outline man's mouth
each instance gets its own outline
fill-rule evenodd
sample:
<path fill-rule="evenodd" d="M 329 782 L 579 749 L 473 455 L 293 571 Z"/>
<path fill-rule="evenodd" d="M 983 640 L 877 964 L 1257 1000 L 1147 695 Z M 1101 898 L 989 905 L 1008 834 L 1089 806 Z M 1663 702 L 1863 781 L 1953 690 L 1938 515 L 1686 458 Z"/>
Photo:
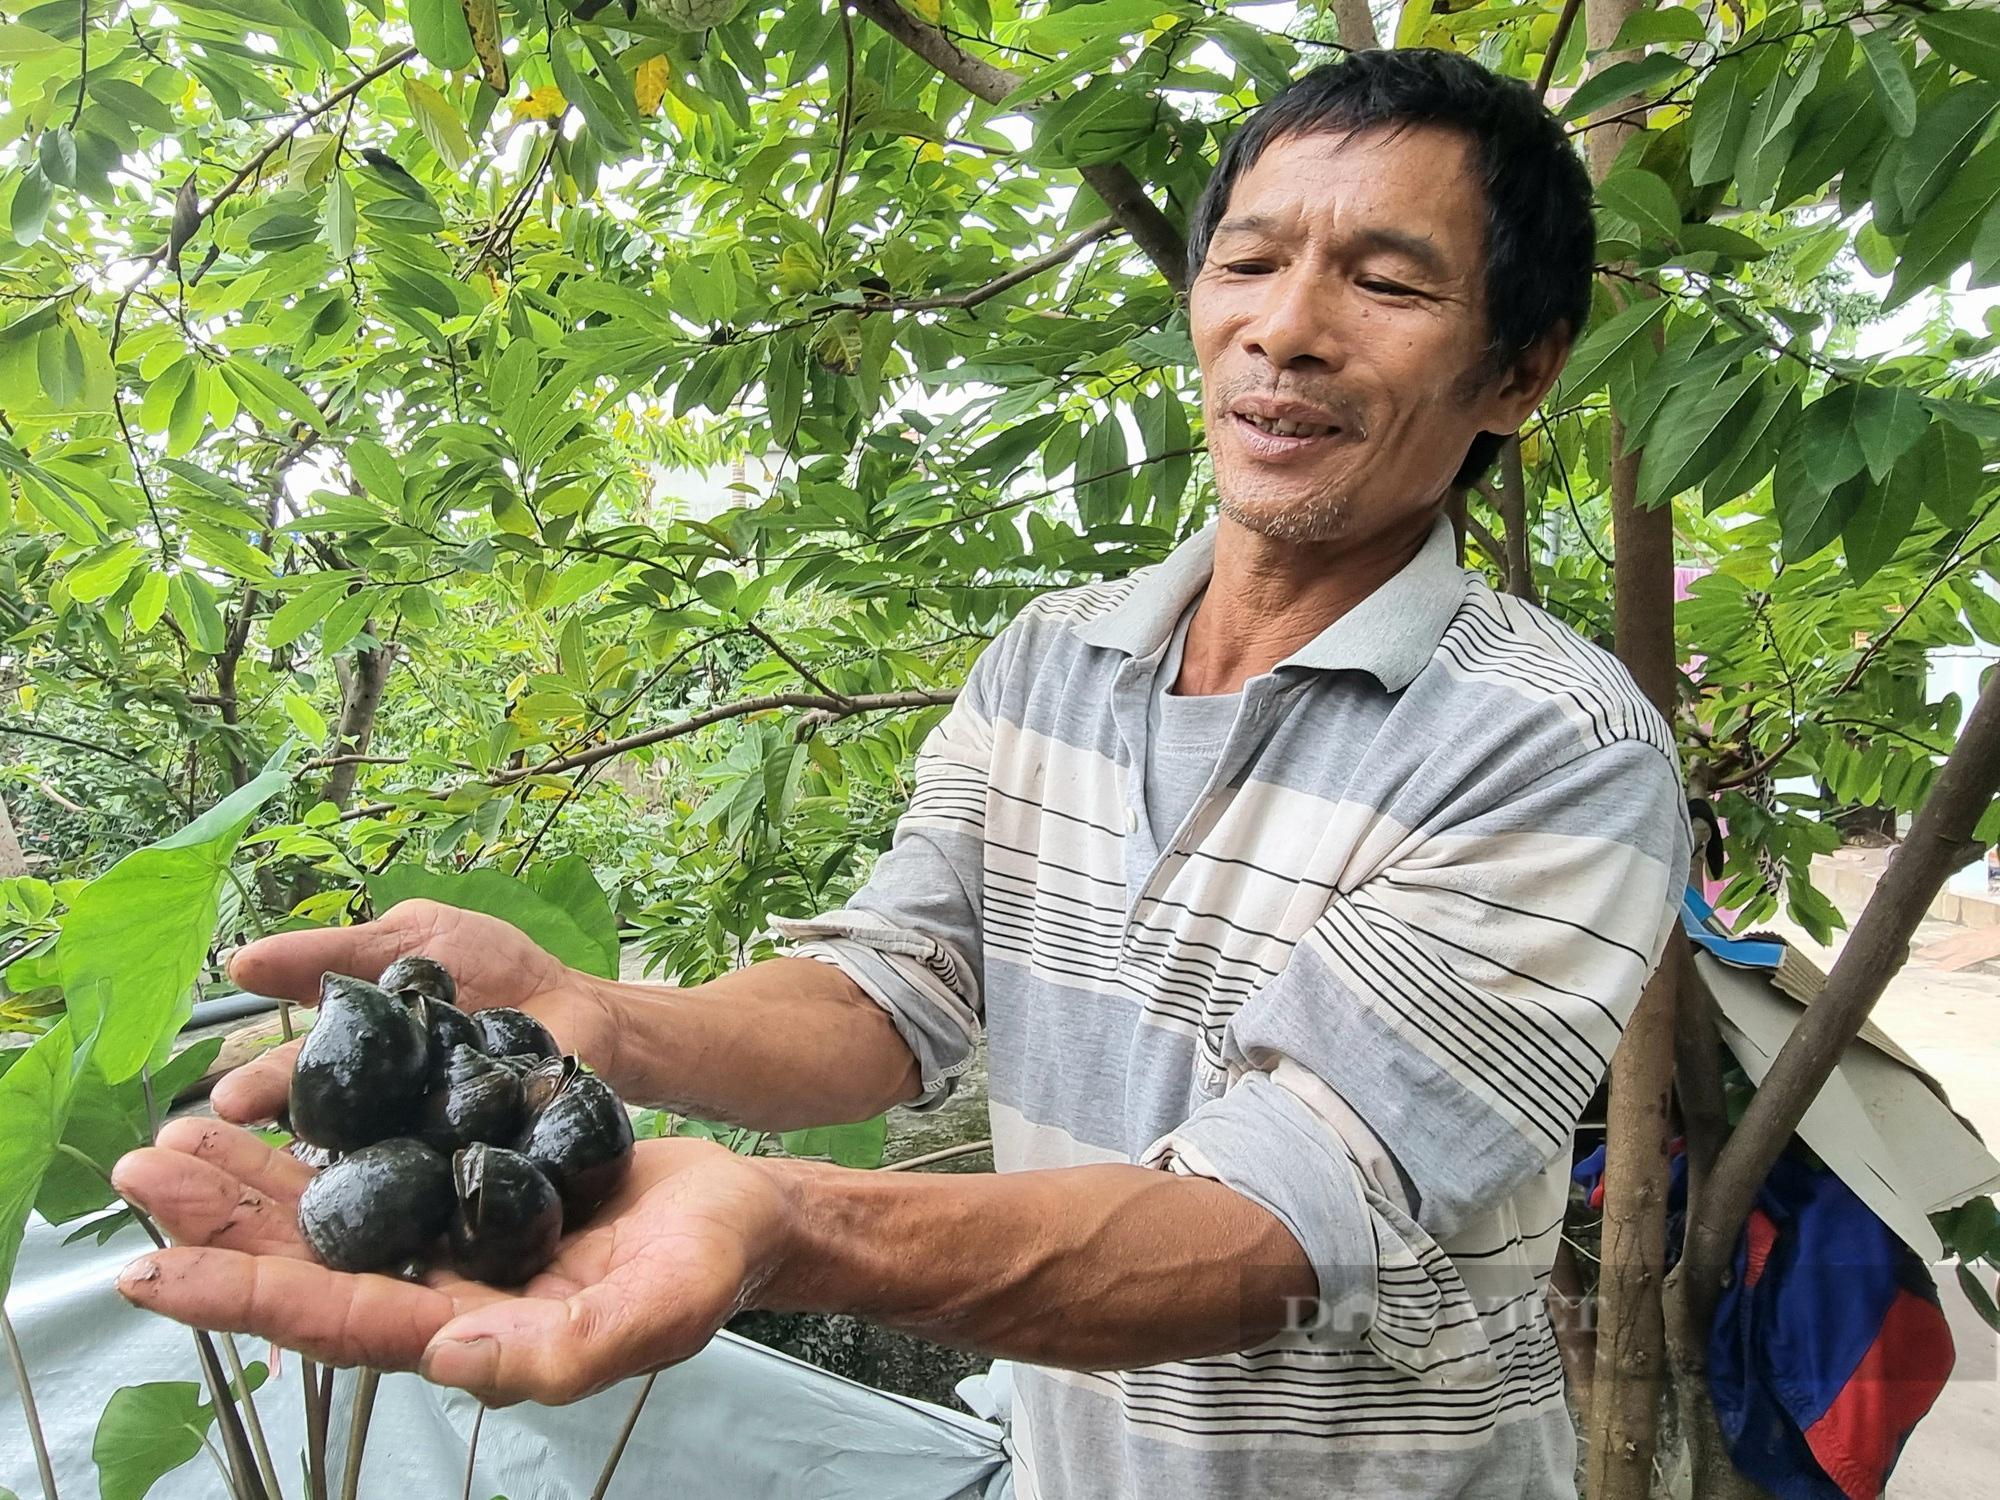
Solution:
<path fill-rule="evenodd" d="M 1265 433 L 1287 437 L 1316 437 L 1327 436 L 1338 430 L 1336 424 L 1263 417 L 1247 412 L 1237 412 L 1237 416 L 1250 425 Z"/>

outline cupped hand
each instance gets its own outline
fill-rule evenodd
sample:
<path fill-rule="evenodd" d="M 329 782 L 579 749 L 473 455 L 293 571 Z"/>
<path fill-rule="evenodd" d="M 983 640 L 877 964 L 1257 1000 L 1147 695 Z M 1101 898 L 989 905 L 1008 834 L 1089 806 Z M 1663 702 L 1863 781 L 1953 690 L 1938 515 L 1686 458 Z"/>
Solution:
<path fill-rule="evenodd" d="M 149 1211 L 176 1244 L 137 1259 L 120 1275 L 119 1290 L 133 1304 L 199 1327 L 262 1337 L 328 1364 L 419 1371 L 433 1382 L 464 1388 L 490 1404 L 572 1402 L 633 1374 L 665 1367 L 699 1351 L 771 1266 L 784 1240 L 785 1196 L 774 1174 L 709 1142 L 680 1138 L 639 1142 L 625 1184 L 582 1230 L 565 1236 L 551 1266 L 519 1290 L 501 1290 L 435 1271 L 421 1285 L 381 1275 L 333 1272 L 312 1259 L 297 1227 L 296 1204 L 313 1171 L 245 1130 L 212 1120 L 181 1119 L 168 1123 L 155 1146 L 127 1154 L 113 1172 L 120 1192 Z"/>
<path fill-rule="evenodd" d="M 458 1004 L 467 1011 L 506 1005 L 528 1011 L 546 1024 L 566 1051 L 576 1052 L 595 1066 L 603 1066 L 602 1049 L 613 1034 L 589 977 L 570 969 L 512 925 L 498 918 L 423 900 L 402 901 L 373 923 L 271 935 L 245 946 L 230 960 L 230 978 L 246 991 L 316 1005 L 321 974 L 331 971 L 373 981 L 392 961 L 410 954 L 434 959 L 451 971 L 458 985 Z M 270 1050 L 219 1080 L 212 1095 L 213 1108 L 225 1119 L 248 1124 L 274 1119 L 287 1097 L 297 1043 Z"/>

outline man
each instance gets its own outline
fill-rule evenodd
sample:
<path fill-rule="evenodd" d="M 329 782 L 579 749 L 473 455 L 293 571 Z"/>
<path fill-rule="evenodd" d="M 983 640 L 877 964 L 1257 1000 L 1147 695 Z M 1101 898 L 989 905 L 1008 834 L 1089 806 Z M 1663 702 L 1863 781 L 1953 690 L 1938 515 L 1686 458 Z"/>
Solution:
<path fill-rule="evenodd" d="M 1193 226 L 1191 315 L 1222 518 L 1156 570 L 1037 601 L 990 647 L 925 752 L 896 843 L 846 910 L 786 926 L 797 953 L 691 990 L 612 983 L 573 973 L 496 920 L 409 902 L 369 926 L 275 937 L 243 950 L 233 971 L 248 988 L 306 998 L 323 968 L 370 976 L 404 952 L 454 966 L 467 1004 L 523 1005 L 629 1098 L 777 1130 L 940 1101 L 987 1032 L 997 1176 L 887 1176 L 734 1155 L 689 1139 L 641 1142 L 628 1188 L 524 1293 L 333 1274 L 303 1258 L 290 1210 L 307 1170 L 230 1127 L 183 1120 L 119 1166 L 120 1186 L 158 1213 L 182 1246 L 137 1261 L 120 1283 L 131 1300 L 196 1324 L 261 1333 L 325 1360 L 409 1369 L 497 1400 L 563 1401 L 695 1352 L 738 1307 L 846 1311 L 1020 1362 L 1015 1406 L 1024 1497 L 1567 1495 L 1575 1451 L 1542 1292 L 1560 1233 L 1572 1130 L 1673 922 L 1688 834 L 1669 732 L 1611 659 L 1456 566 L 1444 505 L 1548 391 L 1589 308 L 1589 184 L 1557 126 L 1525 90 L 1448 53 L 1365 53 L 1305 78 L 1231 140 Z M 217 1087 L 218 1114 L 268 1119 L 284 1098 L 283 1055 Z"/>

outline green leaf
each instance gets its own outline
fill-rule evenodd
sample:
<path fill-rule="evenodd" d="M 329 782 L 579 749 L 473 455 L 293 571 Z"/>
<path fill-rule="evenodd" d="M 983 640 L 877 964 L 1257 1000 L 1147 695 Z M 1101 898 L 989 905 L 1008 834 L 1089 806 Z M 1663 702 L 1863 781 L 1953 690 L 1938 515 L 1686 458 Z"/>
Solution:
<path fill-rule="evenodd" d="M 1839 536 L 1848 518 L 1861 506 L 1868 482 L 1858 461 L 1853 476 L 1827 489 L 1820 486 L 1807 473 L 1801 452 L 1807 445 L 1802 442 L 1779 456 L 1773 482 L 1773 499 L 1782 534 L 1782 555 L 1787 562 L 1799 562 L 1817 554 Z M 1824 399 L 1805 412 L 1809 421 L 1813 409 L 1825 404 Z"/>
<path fill-rule="evenodd" d="M 1597 198 L 1601 204 L 1659 238 L 1673 241 L 1681 225 L 1681 215 L 1670 186 L 1654 173 L 1636 167 L 1613 171 L 1597 187 Z"/>
<path fill-rule="evenodd" d="M 534 890 L 529 884 L 490 867 L 457 873 L 434 872 L 417 865 L 403 863 L 368 878 L 367 889 L 379 915 L 404 900 L 421 898 L 464 909 L 482 912 L 509 922 L 566 965 L 603 977 L 617 976 L 616 946 L 608 954 L 599 940 L 586 932 L 569 911 Z"/>
<path fill-rule="evenodd" d="M 84 603 L 96 603 L 116 592 L 133 569 L 144 561 L 145 553 L 136 542 L 120 542 L 93 559 L 74 568 L 65 577 L 65 583 L 73 598 Z"/>
<path fill-rule="evenodd" d="M 1862 387 L 1849 383 L 1836 385 L 1805 410 L 1799 443 L 1805 472 L 1815 489 L 1826 494 L 1859 472 L 1869 461 L 1853 419 Z"/>
<path fill-rule="evenodd" d="M 1986 129 L 2000 103 L 2000 85 L 1967 83 L 1955 87 L 1923 112 L 1905 147 L 1894 178 L 1899 221 L 1910 224 L 1938 196 Z"/>
<path fill-rule="evenodd" d="M 1931 420 L 1916 392 L 1907 386 L 1857 385 L 1852 413 L 1853 430 L 1871 474 L 1878 483 L 1886 478 L 1902 455 L 1923 436 Z"/>
<path fill-rule="evenodd" d="M 38 147 L 38 162 L 45 177 L 58 186 L 74 187 L 76 182 L 77 160 L 77 146 L 75 136 L 67 125 L 60 124 L 42 131 Z"/>
<path fill-rule="evenodd" d="M 1917 97 L 1911 74 L 1894 37 L 1887 29 L 1862 31 L 1859 42 L 1882 114 L 1894 134 L 1904 138 L 1911 134 L 1917 120 Z"/>
<path fill-rule="evenodd" d="M 271 426 L 279 426 L 275 414 L 282 412 L 326 435 L 330 435 L 325 419 L 314 402 L 301 387 L 281 373 L 245 355 L 237 354 L 217 368 L 242 401 Z M 262 416 L 266 411 L 273 414 L 268 418 Z"/>
<path fill-rule="evenodd" d="M 618 919 L 606 894 L 596 881 L 588 861 L 580 854 L 573 853 L 529 868 L 524 877 L 534 892 L 566 912 L 589 939 L 596 944 L 610 973 L 616 974 L 619 957 Z"/>
<path fill-rule="evenodd" d="M 1613 373 L 1668 311 L 1672 303 L 1666 298 L 1644 296 L 1603 323 L 1591 329 L 1573 351 L 1561 377 L 1562 402 L 1572 402 L 1600 388 L 1612 378 Z"/>
<path fill-rule="evenodd" d="M 175 1381 L 123 1387 L 113 1393 L 99 1418 L 91 1451 L 98 1470 L 101 1500 L 142 1500 L 160 1478 L 198 1456 L 214 1413 L 202 1403 L 199 1384 Z"/>
<path fill-rule="evenodd" d="M 440 232 L 445 228 L 445 218 L 433 204 L 399 196 L 380 199 L 361 207 L 361 216 L 379 227 L 396 232 L 418 235 L 428 235 Z"/>
<path fill-rule="evenodd" d="M 285 601 L 271 617 L 264 631 L 265 646 L 273 650 L 292 644 L 321 621 L 336 601 L 345 596 L 355 576 L 347 573 L 333 573 L 316 578 Z"/>
<path fill-rule="evenodd" d="M 408 0 L 407 15 L 417 47 L 428 61 L 441 68 L 456 71 L 466 70 L 473 62 L 475 55 L 461 0 Z"/>
<path fill-rule="evenodd" d="M 1683 60 L 1669 53 L 1654 53 L 1642 58 L 1614 64 L 1595 73 L 1578 88 L 1560 108 L 1560 118 L 1567 120 L 1581 119 L 1611 104 L 1689 75 L 1694 71 Z"/>
<path fill-rule="evenodd" d="M 1641 10 L 1627 17 L 1607 51 L 1614 52 L 1636 50 L 1655 43 L 1696 44 L 1707 41 L 1707 31 L 1702 19 L 1693 11 L 1683 7 L 1668 5 L 1656 10 Z"/>
<path fill-rule="evenodd" d="M 2000 198 L 2000 143 L 1981 149 L 1956 172 L 1949 184 L 1913 225 L 1896 266 L 1894 282 L 1884 303 L 1885 311 L 1899 306 L 1917 292 L 1945 280 L 1968 259 L 1982 223 Z"/>
<path fill-rule="evenodd" d="M 1724 56 L 1697 90 L 1690 117 L 1690 170 L 1693 183 L 1699 186 L 1723 180 L 1730 176 L 1756 99 L 1756 81 L 1751 62 L 1740 56 Z"/>
<path fill-rule="evenodd" d="M 1982 77 L 2000 81 L 2000 13 L 1985 9 L 1960 8 L 1919 14 L 1916 19 L 1916 28 L 1925 41 L 1938 53 L 1959 68 Z"/>
<path fill-rule="evenodd" d="M 107 1084 L 93 1061 L 82 1069 L 74 1084 L 63 1144 L 89 1158 L 100 1170 L 95 1171 L 66 1153 L 58 1153 L 49 1164 L 35 1202 L 35 1210 L 52 1224 L 68 1223 L 120 1201 L 105 1178 L 121 1156 L 151 1140 L 145 1083 L 136 1077 L 116 1086 Z M 192 1045 L 150 1077 L 156 1105 L 164 1111 L 181 1091 L 198 1079 L 220 1053 L 222 1038 L 214 1037 Z"/>
<path fill-rule="evenodd" d="M 324 237 L 335 259 L 344 261 L 354 254 L 357 230 L 355 197 L 346 172 L 335 170 L 328 178 L 320 222 Z"/>
<path fill-rule="evenodd" d="M 441 157 L 453 168 L 462 167 L 472 156 L 473 148 L 463 122 L 445 95 L 432 84 L 406 74 L 403 83 L 405 97 L 424 136 Z"/>
<path fill-rule="evenodd" d="M 1843 550 L 1848 571 L 1856 584 L 1864 583 L 1891 559 L 1914 525 L 1918 510 L 1918 496 L 1910 486 L 1870 485 L 1861 503 L 1842 527 Z"/>
<path fill-rule="evenodd" d="M 338 50 L 344 51 L 352 44 L 352 33 L 344 0 L 286 0 L 291 7 Z"/>
<path fill-rule="evenodd" d="M 869 1120 L 845 1125 L 812 1128 L 781 1133 L 780 1142 L 787 1154 L 796 1157 L 826 1157 L 843 1167 L 866 1170 L 878 1167 L 881 1163 L 886 1144 L 886 1115 L 879 1115 Z"/>
<path fill-rule="evenodd" d="M 210 655 L 221 655 L 225 648 L 225 631 L 211 585 L 197 573 L 182 571 L 171 575 L 168 584 L 169 605 L 176 621 L 190 641 L 197 649 Z"/>
<path fill-rule="evenodd" d="M 1729 452 L 1739 427 L 1757 408 L 1762 370 L 1752 370 L 1703 392 L 1697 388 L 1679 393 L 1669 400 L 1656 423 L 1657 434 L 1642 452 L 1638 485 L 1638 504 L 1650 508 L 1695 487 Z"/>
<path fill-rule="evenodd" d="M 1987 491 L 1992 481 L 1986 473 L 1978 440 L 1954 425 L 1942 421 L 1931 424 L 1923 438 L 1898 461 L 1890 480 L 1891 487 L 1907 491 L 1909 502 L 1920 503 L 1947 526 L 1961 526 L 1971 519 L 1974 502 Z"/>
<path fill-rule="evenodd" d="M 26 1221 L 46 1169 L 55 1154 L 66 1125 L 73 1079 L 73 1051 L 69 1020 L 65 1016 L 18 1056 L 0 1078 L 0 1299 L 10 1285 Z"/>
<path fill-rule="evenodd" d="M 45 221 L 54 198 L 54 186 L 38 165 L 27 168 L 17 183 L 10 210 L 10 223 L 13 239 L 22 246 L 34 245 L 41 238 Z"/>
<path fill-rule="evenodd" d="M 55 953 L 72 1023 L 90 1042 L 93 1060 L 109 1084 L 133 1077 L 172 1038 L 184 1016 L 188 993 L 212 942 L 220 890 L 240 836 L 259 807 L 289 785 L 289 771 L 280 756 L 263 773 L 176 834 L 129 855 L 77 892 L 65 917 Z"/>
<path fill-rule="evenodd" d="M 1797 385 L 1786 385 L 1767 378 L 1756 409 L 1743 423 L 1734 444 L 1703 483 L 1703 510 L 1708 513 L 1754 488 L 1772 468 L 1780 452 L 1788 443 L 1801 413 L 1801 395 Z"/>
<path fill-rule="evenodd" d="M 75 327 L 67 322 L 45 329 L 37 338 L 37 365 L 44 393 L 54 408 L 65 409 L 75 405 L 84 392 L 86 373 L 83 351 Z"/>
<path fill-rule="evenodd" d="M 579 72 L 559 37 L 549 49 L 548 59 L 558 89 L 584 116 L 588 128 L 609 151 L 621 157 L 636 149 L 636 143 L 611 91 L 595 77 Z"/>
<path fill-rule="evenodd" d="M 348 444 L 347 456 L 350 469 L 369 494 L 391 506 L 403 505 L 405 493 L 403 476 L 394 458 L 385 447 L 371 439 L 360 436 Z"/>

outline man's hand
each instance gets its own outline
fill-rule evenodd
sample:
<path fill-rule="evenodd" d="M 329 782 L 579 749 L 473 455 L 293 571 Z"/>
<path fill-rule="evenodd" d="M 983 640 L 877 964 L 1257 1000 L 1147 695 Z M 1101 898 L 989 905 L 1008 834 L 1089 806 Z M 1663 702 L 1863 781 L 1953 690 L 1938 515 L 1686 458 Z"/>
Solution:
<path fill-rule="evenodd" d="M 420 899 L 400 903 L 376 921 L 358 925 L 281 934 L 256 941 L 237 952 L 228 967 L 233 982 L 252 992 L 316 1005 L 321 974 L 332 971 L 373 981 L 396 958 L 417 954 L 441 962 L 457 980 L 459 1006 L 468 1010 L 505 1006 L 529 1011 L 549 1027 L 563 1047 L 602 1070 L 617 1033 L 590 978 L 566 967 L 516 928 L 497 918 Z M 218 1115 L 241 1124 L 271 1120 L 287 1100 L 296 1043 L 268 1052 L 218 1081 L 211 1100 Z"/>
<path fill-rule="evenodd" d="M 566 1236 L 552 1265 L 518 1291 L 502 1291 L 438 1271 L 420 1285 L 385 1276 L 336 1273 L 313 1261 L 296 1227 L 296 1203 L 313 1172 L 244 1130 L 212 1121 L 182 1118 L 166 1125 L 156 1146 L 127 1154 L 113 1173 L 120 1192 L 152 1213 L 177 1245 L 135 1260 L 120 1277 L 119 1289 L 134 1304 L 197 1326 L 261 1336 L 330 1364 L 419 1371 L 430 1380 L 467 1389 L 491 1405 L 530 1400 L 556 1405 L 581 1398 L 632 1374 L 664 1367 L 697 1353 L 773 1265 L 783 1238 L 785 1199 L 771 1173 L 709 1142 L 675 1138 L 640 1142 L 624 1185 L 582 1231 Z"/>

